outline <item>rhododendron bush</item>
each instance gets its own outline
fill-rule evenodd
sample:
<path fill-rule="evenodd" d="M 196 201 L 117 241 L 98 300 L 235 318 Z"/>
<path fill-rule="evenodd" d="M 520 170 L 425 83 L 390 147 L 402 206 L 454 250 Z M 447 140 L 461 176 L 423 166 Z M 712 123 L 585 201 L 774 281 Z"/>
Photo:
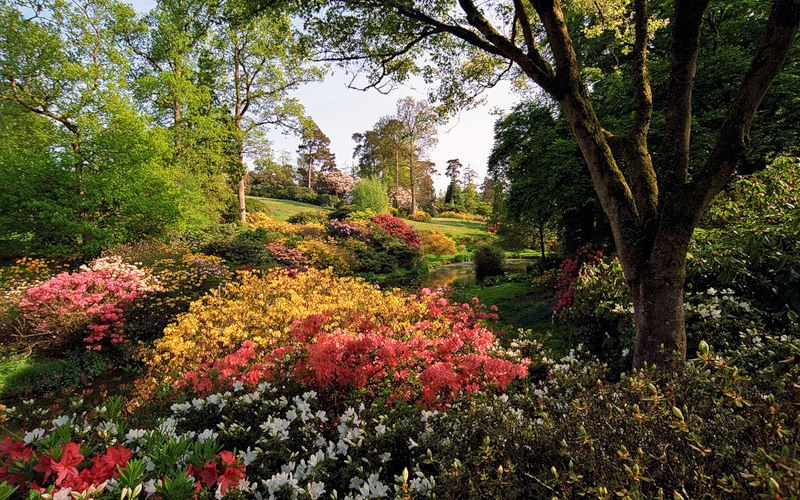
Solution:
<path fill-rule="evenodd" d="M 63 272 L 39 285 L 31 287 L 24 292 L 19 304 L 24 319 L 33 336 L 44 340 L 51 347 L 67 346 L 82 340 L 91 349 L 100 350 L 103 345 L 122 343 L 124 339 L 123 313 L 136 298 L 155 288 L 154 282 L 145 271 L 133 265 L 123 263 L 119 258 L 110 257 L 98 259 L 74 272 Z"/>
<path fill-rule="evenodd" d="M 326 393 L 342 395 L 356 388 L 404 399 L 419 399 L 429 404 L 438 403 L 463 390 L 469 392 L 489 386 L 505 387 L 511 380 L 526 376 L 526 362 L 501 349 L 488 322 L 497 318 L 475 299 L 472 304 L 452 303 L 439 291 L 424 289 L 417 295 L 396 291 L 383 291 L 359 279 L 335 277 L 330 271 L 311 270 L 300 273 L 274 269 L 267 276 L 244 275 L 242 281 L 193 305 L 189 313 L 168 329 L 147 358 L 157 378 L 189 385 L 199 392 L 207 392 L 219 383 L 230 384 L 233 380 L 252 385 L 267 377 L 293 379 Z"/>
<path fill-rule="evenodd" d="M 422 248 L 422 242 L 414 229 L 407 225 L 401 218 L 386 214 L 382 214 L 374 217 L 372 221 L 379 226 L 390 235 L 401 238 L 412 248 Z"/>

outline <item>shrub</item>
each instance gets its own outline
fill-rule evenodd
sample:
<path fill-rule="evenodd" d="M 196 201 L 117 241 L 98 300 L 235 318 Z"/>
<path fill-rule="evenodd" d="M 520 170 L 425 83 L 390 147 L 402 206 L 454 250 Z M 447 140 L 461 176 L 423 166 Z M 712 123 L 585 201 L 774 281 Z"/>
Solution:
<path fill-rule="evenodd" d="M 369 178 L 360 180 L 352 191 L 351 195 L 352 199 L 352 204 L 362 210 L 371 210 L 378 214 L 387 212 L 389 204 L 389 199 L 384 186 L 379 179 L 374 179 Z"/>
<path fill-rule="evenodd" d="M 431 216 L 426 212 L 418 210 L 407 217 L 411 220 L 419 222 L 431 222 Z"/>
<path fill-rule="evenodd" d="M 325 225 L 328 220 L 328 212 L 320 210 L 312 211 L 300 212 L 291 216 L 286 221 L 293 224 L 302 224 L 315 223 Z"/>
<path fill-rule="evenodd" d="M 125 311 L 137 297 L 156 288 L 156 284 L 145 271 L 133 265 L 125 264 L 118 258 L 100 258 L 72 273 L 63 272 L 43 283 L 26 290 L 19 304 L 27 329 L 24 335 L 34 342 L 49 348 L 72 347 L 82 340 L 89 349 L 100 350 L 105 345 L 122 343 L 125 339 L 123 319 Z"/>
<path fill-rule="evenodd" d="M 423 245 L 422 249 L 424 254 L 445 255 L 451 255 L 457 252 L 455 241 L 451 238 L 443 234 L 430 231 L 419 232 Z"/>
<path fill-rule="evenodd" d="M 422 242 L 416 232 L 401 219 L 397 217 L 386 214 L 382 214 L 374 217 L 372 221 L 387 233 L 392 236 L 400 238 L 410 247 L 418 249 L 422 247 Z"/>
<path fill-rule="evenodd" d="M 246 491 L 251 487 L 246 480 L 244 459 L 230 451 L 221 449 L 216 442 L 214 433 L 177 432 L 175 419 L 164 419 L 153 429 L 127 429 L 122 420 L 120 399 L 109 400 L 96 414 L 61 416 L 45 423 L 47 428 L 39 428 L 29 431 L 22 440 L 7 438 L 0 442 L 0 494 L 4 482 L 17 488 L 19 493 L 30 494 L 30 498 L 59 498 L 133 498 L 137 497 L 188 498 L 199 495 L 205 498 Z"/>
<path fill-rule="evenodd" d="M 473 258 L 476 274 L 476 278 L 480 281 L 487 277 L 503 275 L 504 271 L 503 266 L 503 251 L 495 246 L 487 245 L 481 245 L 474 250 Z"/>
<path fill-rule="evenodd" d="M 317 193 L 311 188 L 294 185 L 284 186 L 280 185 L 270 186 L 265 185 L 251 191 L 252 196 L 257 196 L 270 198 L 283 199 L 313 204 L 317 201 L 318 197 Z"/>
<path fill-rule="evenodd" d="M 308 264 L 308 260 L 302 252 L 295 248 L 287 247 L 284 243 L 278 242 L 274 242 L 266 245 L 266 249 L 270 252 L 278 263 L 284 266 L 295 269 L 304 267 Z"/>
<path fill-rule="evenodd" d="M 315 239 L 307 239 L 297 244 L 297 248 L 306 258 L 311 266 L 318 269 L 322 269 L 331 268 L 335 273 L 343 275 L 349 274 L 354 262 L 354 257 L 346 248 L 337 245 L 332 242 Z"/>
<path fill-rule="evenodd" d="M 173 321 L 178 314 L 186 311 L 191 303 L 230 279 L 232 274 L 220 257 L 191 252 L 187 249 L 176 244 L 168 244 L 154 239 L 136 243 L 116 246 L 104 253 L 109 258 L 118 258 L 128 264 L 136 263 L 148 272 L 158 283 L 157 287 L 137 299 L 125 313 L 126 337 L 132 340 L 148 340 L 160 335 L 167 324 Z"/>
<path fill-rule="evenodd" d="M 462 212 L 444 211 L 439 214 L 439 217 L 448 218 L 454 218 L 463 220 L 478 221 L 482 222 L 487 220 L 486 216 L 481 215 Z"/>
<path fill-rule="evenodd" d="M 399 210 L 409 211 L 411 206 L 411 195 L 410 191 L 400 186 L 393 186 L 388 190 L 388 194 L 391 206 Z"/>
<path fill-rule="evenodd" d="M 337 196 L 329 194 L 323 193 L 324 194 L 319 194 L 316 200 L 316 204 L 322 207 L 331 208 L 336 206 L 341 203 L 341 198 Z"/>
<path fill-rule="evenodd" d="M 236 380 L 252 383 L 267 375 L 284 376 L 344 397 L 353 388 L 368 389 L 373 395 L 388 389 L 396 398 L 420 398 L 431 403 L 463 390 L 470 391 L 486 385 L 504 385 L 521 374 L 522 366 L 511 362 L 498 346 L 492 332 L 483 322 L 497 317 L 475 301 L 471 306 L 450 302 L 439 293 L 424 289 L 419 296 L 394 291 L 386 293 L 359 279 L 334 277 L 330 271 L 309 271 L 301 273 L 274 270 L 262 278 L 245 274 L 241 283 L 229 285 L 221 294 L 212 295 L 193 305 L 190 313 L 166 330 L 163 338 L 148 355 L 149 363 L 160 380 L 184 380 L 199 390 L 210 390 L 215 379 L 222 384 Z M 289 364 L 274 363 L 286 360 Z"/>
<path fill-rule="evenodd" d="M 318 193 L 321 193 L 317 203 L 325 207 L 321 202 L 324 196 L 331 196 L 338 199 L 343 198 L 354 189 L 358 182 L 358 179 L 344 172 L 337 170 L 326 172 L 320 172 L 315 175 L 315 188 Z"/>

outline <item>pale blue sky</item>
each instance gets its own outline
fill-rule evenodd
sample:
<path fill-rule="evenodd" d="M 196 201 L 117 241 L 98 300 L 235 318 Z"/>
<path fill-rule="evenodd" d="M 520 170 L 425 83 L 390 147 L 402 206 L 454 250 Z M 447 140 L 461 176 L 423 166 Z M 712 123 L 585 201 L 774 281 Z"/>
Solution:
<path fill-rule="evenodd" d="M 336 70 L 322 82 L 305 85 L 293 94 L 304 106 L 308 115 L 312 117 L 321 129 L 331 140 L 331 150 L 335 153 L 339 167 L 349 169 L 353 162 L 352 155 L 354 144 L 352 134 L 370 129 L 380 117 L 394 113 L 396 101 L 402 97 L 411 96 L 417 99 L 426 99 L 427 93 L 424 87 L 415 88 L 413 84 L 404 85 L 386 95 L 372 89 L 365 92 L 348 88 L 347 84 L 351 78 L 341 69 Z M 475 108 L 462 112 L 440 128 L 437 145 L 430 155 L 441 174 L 448 159 L 459 158 L 464 165 L 470 165 L 482 179 L 486 171 L 486 163 L 493 141 L 493 127 L 496 117 L 492 114 L 492 110 L 508 111 L 519 99 L 512 91 L 510 85 L 502 83 L 496 87 L 487 91 L 486 103 Z M 276 151 L 287 150 L 294 156 L 299 139 L 276 132 L 269 135 Z M 133 0 L 134 7 L 140 12 L 145 12 L 154 6 L 154 0 Z M 448 183 L 443 174 L 433 177 L 438 190 L 443 190 Z"/>

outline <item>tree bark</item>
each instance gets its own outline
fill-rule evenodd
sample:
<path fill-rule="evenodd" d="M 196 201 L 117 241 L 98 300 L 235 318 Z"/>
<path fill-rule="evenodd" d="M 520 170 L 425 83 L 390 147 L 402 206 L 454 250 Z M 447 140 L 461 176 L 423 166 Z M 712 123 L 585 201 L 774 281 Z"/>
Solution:
<path fill-rule="evenodd" d="M 238 196 L 240 215 L 240 219 L 242 223 L 246 222 L 246 217 L 247 213 L 246 208 L 246 199 L 245 195 L 246 181 L 246 173 L 240 180 L 238 184 Z"/>
<path fill-rule="evenodd" d="M 409 167 L 410 183 L 411 205 L 410 210 L 412 214 L 416 212 L 416 195 L 415 182 L 414 169 L 413 152 L 409 159 Z"/>

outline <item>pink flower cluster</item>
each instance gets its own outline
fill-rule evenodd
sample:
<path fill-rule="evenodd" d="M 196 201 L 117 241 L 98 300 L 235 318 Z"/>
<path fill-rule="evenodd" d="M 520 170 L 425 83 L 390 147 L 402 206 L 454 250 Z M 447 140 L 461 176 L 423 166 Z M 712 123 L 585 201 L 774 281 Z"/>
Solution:
<path fill-rule="evenodd" d="M 133 266 L 123 265 L 101 258 L 89 267 L 84 266 L 76 273 L 63 272 L 40 285 L 27 289 L 19 303 L 25 319 L 38 331 L 51 336 L 56 346 L 69 341 L 72 336 L 87 333 L 83 340 L 90 349 L 101 350 L 103 341 L 107 340 L 114 344 L 124 342 L 123 317 L 125 308 L 141 295 L 152 289 L 143 272 Z"/>
<path fill-rule="evenodd" d="M 403 239 L 409 247 L 416 248 L 422 248 L 422 242 L 417 233 L 400 218 L 387 214 L 382 214 L 375 217 L 371 220 L 390 235 Z"/>
<path fill-rule="evenodd" d="M 50 485 L 54 485 L 57 491 L 64 488 L 68 492 L 82 492 L 99 485 L 119 475 L 119 468 L 124 468 L 132 456 L 131 451 L 119 445 L 110 447 L 103 453 L 95 456 L 89 465 L 78 443 L 70 442 L 63 444 L 57 452 L 37 452 L 33 447 L 7 437 L 0 445 L 0 482 L 4 481 L 13 486 L 21 486 L 42 492 Z M 83 465 L 82 471 L 78 469 Z"/>
<path fill-rule="evenodd" d="M 345 238 L 355 238 L 364 240 L 368 240 L 367 236 L 364 231 L 360 228 L 338 220 L 339 219 L 333 219 L 328 222 L 327 228 L 328 234 L 334 237 Z"/>
<path fill-rule="evenodd" d="M 560 266 L 561 273 L 558 287 L 556 291 L 556 304 L 552 310 L 557 315 L 564 309 L 572 306 L 574 302 L 574 285 L 580 275 L 581 269 L 585 266 L 592 266 L 598 264 L 602 261 L 603 251 L 594 251 L 590 245 L 579 250 L 573 259 L 565 259 Z"/>
<path fill-rule="evenodd" d="M 354 318 L 348 326 L 331 333 L 324 332 L 327 315 L 314 315 L 294 322 L 289 343 L 276 348 L 264 356 L 259 356 L 252 342 L 246 341 L 237 351 L 214 363 L 201 365 L 197 370 L 187 373 L 182 383 L 202 393 L 239 381 L 252 388 L 263 380 L 298 380 L 335 399 L 343 398 L 353 389 L 364 389 L 375 395 L 380 393 L 392 399 L 415 400 L 427 406 L 435 406 L 446 402 L 460 392 L 468 393 L 490 387 L 504 388 L 513 380 L 527 377 L 528 359 L 515 361 L 505 358 L 491 329 L 483 324 L 486 319 L 496 319 L 496 314 L 485 311 L 485 307 L 474 298 L 472 304 L 454 303 L 443 297 L 442 292 L 423 289 L 419 297 L 427 305 L 427 318 L 400 331 L 395 331 L 362 318 Z M 444 337 L 437 328 L 443 321 L 451 325 L 451 332 Z"/>
<path fill-rule="evenodd" d="M 273 242 L 266 245 L 267 250 L 271 253 L 280 264 L 287 267 L 295 269 L 305 268 L 308 264 L 308 260 L 302 252 L 295 248 L 288 247 L 284 244 L 279 242 Z"/>

